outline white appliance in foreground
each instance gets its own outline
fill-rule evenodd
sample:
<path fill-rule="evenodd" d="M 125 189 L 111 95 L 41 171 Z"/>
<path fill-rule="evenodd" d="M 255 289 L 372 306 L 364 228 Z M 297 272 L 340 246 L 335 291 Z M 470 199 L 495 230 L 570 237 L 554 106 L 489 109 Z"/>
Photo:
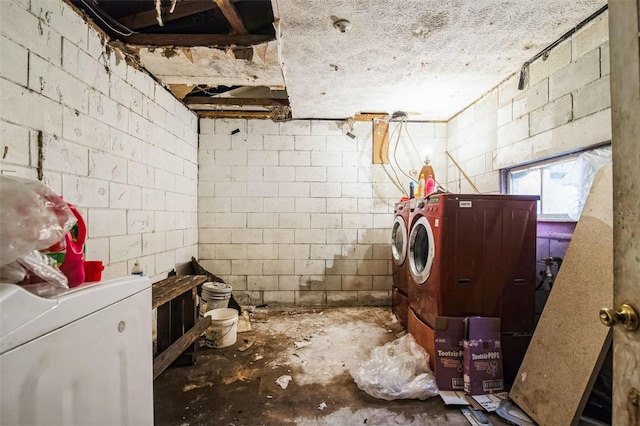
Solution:
<path fill-rule="evenodd" d="M 68 425 L 153 425 L 152 333 L 151 312 L 151 284 L 148 278 L 132 276 L 98 283 L 89 283 L 63 292 L 52 298 L 41 298 L 14 284 L 0 284 L 0 425 L 41 425 L 45 424 Z"/>

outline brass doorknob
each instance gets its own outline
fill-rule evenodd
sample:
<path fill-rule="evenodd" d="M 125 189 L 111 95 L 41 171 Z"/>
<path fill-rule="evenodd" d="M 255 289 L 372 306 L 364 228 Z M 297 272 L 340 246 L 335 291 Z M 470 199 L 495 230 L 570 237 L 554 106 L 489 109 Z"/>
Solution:
<path fill-rule="evenodd" d="M 603 324 L 610 327 L 621 323 L 627 331 L 634 331 L 638 329 L 639 323 L 638 313 L 635 308 L 627 304 L 622 304 L 617 311 L 607 308 L 601 308 L 599 315 L 600 319 Z"/>

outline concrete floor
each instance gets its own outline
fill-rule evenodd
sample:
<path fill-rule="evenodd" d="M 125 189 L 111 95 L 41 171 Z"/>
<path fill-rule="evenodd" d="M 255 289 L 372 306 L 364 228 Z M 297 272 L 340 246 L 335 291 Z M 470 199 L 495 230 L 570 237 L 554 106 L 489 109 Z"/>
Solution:
<path fill-rule="evenodd" d="M 169 368 L 154 381 L 155 420 L 158 425 L 364 425 L 469 425 L 459 408 L 447 407 L 438 396 L 425 400 L 403 400 L 387 401 L 374 398 L 357 388 L 349 370 L 368 358 L 371 349 L 393 340 L 404 334 L 404 329 L 393 319 L 389 308 L 365 307 L 318 309 L 256 309 L 251 318 L 252 331 L 238 333 L 237 344 L 225 349 L 203 348 L 196 366 Z M 285 374 L 293 378 L 284 390 L 275 381 Z M 507 425 L 504 421 L 495 415 L 489 415 L 493 425 Z"/>

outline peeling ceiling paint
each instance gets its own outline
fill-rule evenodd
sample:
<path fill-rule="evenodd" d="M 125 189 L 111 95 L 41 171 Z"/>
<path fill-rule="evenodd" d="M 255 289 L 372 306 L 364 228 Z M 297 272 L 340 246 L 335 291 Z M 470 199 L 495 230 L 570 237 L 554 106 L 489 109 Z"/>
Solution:
<path fill-rule="evenodd" d="M 606 4 L 606 0 L 410 0 L 401 1 L 379 0 L 272 0 L 277 27 L 280 58 L 294 118 L 347 118 L 359 112 L 408 112 L 410 120 L 447 120 L 487 92 L 511 74 L 519 70 L 522 64 Z M 332 25 L 339 19 L 347 19 L 351 24 L 349 31 L 341 32 Z"/>

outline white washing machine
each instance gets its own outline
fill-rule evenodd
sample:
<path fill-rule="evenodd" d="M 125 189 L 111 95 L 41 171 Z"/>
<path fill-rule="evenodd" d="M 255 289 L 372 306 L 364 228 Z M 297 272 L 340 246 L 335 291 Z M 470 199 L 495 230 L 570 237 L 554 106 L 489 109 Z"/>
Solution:
<path fill-rule="evenodd" d="M 153 425 L 152 331 L 151 284 L 147 277 L 131 277 L 87 284 L 64 291 L 51 298 L 39 297 L 14 284 L 0 284 L 0 425 L 41 425 L 45 424 L 68 425 Z"/>

